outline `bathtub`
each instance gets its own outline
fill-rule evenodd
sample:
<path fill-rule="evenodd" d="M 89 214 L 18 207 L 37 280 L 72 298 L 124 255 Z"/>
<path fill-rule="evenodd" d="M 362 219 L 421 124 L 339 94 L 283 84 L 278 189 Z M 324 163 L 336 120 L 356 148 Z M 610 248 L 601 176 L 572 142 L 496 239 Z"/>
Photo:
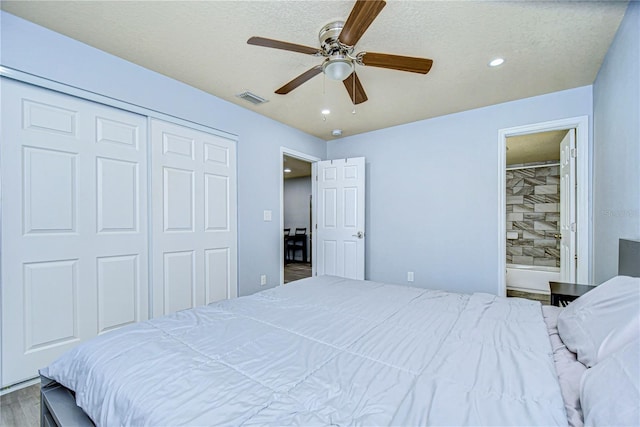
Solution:
<path fill-rule="evenodd" d="M 506 264 L 506 285 L 507 289 L 520 290 L 528 292 L 533 292 L 546 294 L 550 294 L 549 281 L 560 281 L 560 268 L 556 267 L 536 266 L 512 264 Z"/>

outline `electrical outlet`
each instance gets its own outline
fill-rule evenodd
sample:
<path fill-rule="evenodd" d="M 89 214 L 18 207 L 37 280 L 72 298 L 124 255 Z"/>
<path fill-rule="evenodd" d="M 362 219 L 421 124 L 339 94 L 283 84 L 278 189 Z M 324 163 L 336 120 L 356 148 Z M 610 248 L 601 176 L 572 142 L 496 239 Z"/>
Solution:
<path fill-rule="evenodd" d="M 409 282 L 413 282 L 414 280 L 414 272 L 411 271 L 407 273 L 407 281 Z"/>
<path fill-rule="evenodd" d="M 267 284 L 267 275 L 264 274 L 260 276 L 260 285 L 263 286 Z"/>

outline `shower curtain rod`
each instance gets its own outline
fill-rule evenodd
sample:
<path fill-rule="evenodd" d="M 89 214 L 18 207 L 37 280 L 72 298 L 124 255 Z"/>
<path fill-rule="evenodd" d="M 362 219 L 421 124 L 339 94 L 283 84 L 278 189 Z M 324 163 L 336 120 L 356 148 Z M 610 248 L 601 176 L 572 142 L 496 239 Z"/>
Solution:
<path fill-rule="evenodd" d="M 542 164 L 540 165 L 524 166 L 506 167 L 506 171 L 513 170 L 528 169 L 546 167 L 554 166 L 558 166 L 561 164 L 558 162 L 556 163 Z"/>

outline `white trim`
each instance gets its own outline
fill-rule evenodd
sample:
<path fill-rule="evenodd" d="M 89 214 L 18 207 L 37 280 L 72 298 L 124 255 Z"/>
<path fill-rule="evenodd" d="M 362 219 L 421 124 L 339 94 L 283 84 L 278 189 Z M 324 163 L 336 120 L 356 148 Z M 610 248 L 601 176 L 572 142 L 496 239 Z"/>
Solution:
<path fill-rule="evenodd" d="M 498 230 L 498 254 L 499 258 L 497 275 L 498 295 L 506 296 L 506 166 L 506 138 L 514 136 L 554 130 L 576 129 L 576 144 L 578 156 L 576 160 L 577 188 L 576 194 L 577 200 L 577 244 L 576 253 L 578 258 L 576 282 L 585 284 L 589 283 L 592 276 L 592 264 L 589 258 L 591 243 L 591 233 L 589 197 L 590 192 L 589 169 L 589 125 L 588 116 L 575 117 L 515 127 L 498 129 L 498 199 L 499 207 Z"/>
<path fill-rule="evenodd" d="M 146 170 L 147 188 L 147 245 L 148 254 L 147 259 L 148 296 L 148 302 L 147 319 L 151 319 L 155 317 L 153 314 L 154 291 L 153 280 L 154 264 L 153 257 L 154 240 L 153 231 L 153 211 L 151 208 L 153 205 L 153 190 L 151 186 L 152 180 L 152 141 L 151 143 L 152 119 L 148 116 L 146 121 L 147 141 L 147 166 Z"/>
<path fill-rule="evenodd" d="M 320 158 L 282 146 L 281 145 L 279 155 L 280 157 L 279 162 L 280 166 L 279 170 L 280 178 L 280 189 L 279 196 L 280 216 L 279 239 L 280 279 L 279 284 L 284 285 L 284 240 L 282 237 L 282 231 L 284 228 L 284 164 L 283 158 L 285 155 L 312 163 L 312 180 L 315 175 L 314 171 L 315 163 L 321 160 Z M 313 220 L 311 226 L 313 229 L 313 223 L 315 223 L 316 197 L 316 186 L 315 182 L 312 182 L 312 199 L 313 207 L 312 214 Z M 311 250 L 312 254 L 312 274 L 315 274 L 315 262 L 313 262 L 313 258 L 315 255 L 315 239 L 312 239 L 312 246 Z"/>
<path fill-rule="evenodd" d="M 34 378 L 30 379 L 8 386 L 4 388 L 0 389 L 0 396 L 2 396 L 24 388 L 37 384 L 39 384 L 41 380 L 39 376 Z"/>

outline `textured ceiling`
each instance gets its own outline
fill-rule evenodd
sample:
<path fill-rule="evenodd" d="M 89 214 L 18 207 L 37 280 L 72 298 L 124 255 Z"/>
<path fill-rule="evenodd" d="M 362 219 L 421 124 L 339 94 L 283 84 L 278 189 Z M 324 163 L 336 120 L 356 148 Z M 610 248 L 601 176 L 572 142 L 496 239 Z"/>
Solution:
<path fill-rule="evenodd" d="M 287 95 L 275 95 L 274 91 L 288 81 L 321 62 L 321 58 L 245 44 L 250 36 L 259 36 L 316 47 L 319 28 L 333 20 L 346 20 L 354 1 L 79 1 L 23 1 L 1 1 L 1 9 L 46 27 L 326 140 L 332 139 L 331 130 L 340 128 L 345 136 L 526 97 L 592 84 L 624 13 L 628 2 L 505 1 L 389 1 L 356 46 L 356 51 L 370 51 L 431 58 L 435 62 L 429 74 L 425 75 L 361 66 L 356 69 L 369 99 L 354 110 L 343 84 L 319 75 Z M 254 106 L 234 96 L 246 90 L 268 99 L 269 103 Z M 498 68 L 488 68 L 487 63 L 496 56 L 503 56 L 507 62 Z M 325 121 L 320 112 L 325 107 L 332 109 Z"/>

